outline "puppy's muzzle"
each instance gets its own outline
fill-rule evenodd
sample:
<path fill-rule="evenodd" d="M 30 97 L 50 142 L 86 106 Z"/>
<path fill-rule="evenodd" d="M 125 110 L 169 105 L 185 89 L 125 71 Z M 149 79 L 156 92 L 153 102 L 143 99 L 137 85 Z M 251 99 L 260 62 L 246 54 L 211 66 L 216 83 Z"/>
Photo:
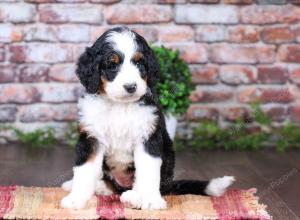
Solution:
<path fill-rule="evenodd" d="M 129 84 L 124 84 L 123 86 L 126 91 L 131 94 L 132 94 L 136 91 L 137 87 L 136 83 L 127 83 Z"/>

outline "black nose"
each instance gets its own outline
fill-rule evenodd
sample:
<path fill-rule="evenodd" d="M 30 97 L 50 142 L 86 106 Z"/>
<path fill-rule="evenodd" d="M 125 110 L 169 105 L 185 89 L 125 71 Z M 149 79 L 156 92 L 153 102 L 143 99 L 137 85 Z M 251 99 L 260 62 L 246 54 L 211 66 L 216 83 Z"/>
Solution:
<path fill-rule="evenodd" d="M 130 83 L 123 85 L 123 86 L 128 93 L 134 93 L 135 92 L 137 87 L 136 83 Z"/>

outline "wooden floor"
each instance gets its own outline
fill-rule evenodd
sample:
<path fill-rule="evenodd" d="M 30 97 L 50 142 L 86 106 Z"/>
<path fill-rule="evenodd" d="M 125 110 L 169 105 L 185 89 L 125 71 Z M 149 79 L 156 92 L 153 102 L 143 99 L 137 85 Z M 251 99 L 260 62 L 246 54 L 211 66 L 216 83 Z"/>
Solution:
<path fill-rule="evenodd" d="M 258 189 L 258 195 L 263 203 L 268 204 L 268 210 L 275 220 L 300 220 L 300 151 L 295 150 L 284 153 L 279 153 L 271 150 L 257 151 L 219 151 L 198 151 L 200 152 L 186 151 L 177 153 L 176 174 L 176 178 L 206 179 L 219 176 L 228 175 L 234 175 L 238 181 L 232 187 L 246 189 L 254 187 Z M 72 167 L 74 159 L 74 151 L 66 146 L 62 146 L 49 149 L 33 149 L 17 145 L 9 145 L 11 146 L 0 145 L 0 185 L 15 184 L 29 186 L 57 186 L 72 176 Z"/>

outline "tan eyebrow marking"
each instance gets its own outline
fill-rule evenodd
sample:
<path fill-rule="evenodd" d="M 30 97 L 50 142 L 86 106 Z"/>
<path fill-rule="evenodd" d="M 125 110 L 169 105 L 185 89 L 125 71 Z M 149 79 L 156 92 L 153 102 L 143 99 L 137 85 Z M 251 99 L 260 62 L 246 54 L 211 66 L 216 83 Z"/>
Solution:
<path fill-rule="evenodd" d="M 138 52 L 137 52 L 133 55 L 133 59 L 136 63 L 137 62 L 141 60 L 143 56 L 142 53 Z"/>
<path fill-rule="evenodd" d="M 115 64 L 119 64 L 120 63 L 120 59 L 118 55 L 117 54 L 113 54 L 110 58 L 110 61 L 114 62 Z"/>

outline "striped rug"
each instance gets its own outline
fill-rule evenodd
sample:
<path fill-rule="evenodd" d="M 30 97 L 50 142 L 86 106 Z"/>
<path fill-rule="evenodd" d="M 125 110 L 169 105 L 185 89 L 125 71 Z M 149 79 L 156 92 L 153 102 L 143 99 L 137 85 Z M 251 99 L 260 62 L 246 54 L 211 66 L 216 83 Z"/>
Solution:
<path fill-rule="evenodd" d="M 175 196 L 165 196 L 168 206 L 168 210 L 154 210 L 156 211 L 130 209 L 125 207 L 120 203 L 118 195 L 93 197 L 88 203 L 86 208 L 81 210 L 73 210 L 63 209 L 59 207 L 60 200 L 68 193 L 59 188 L 45 188 L 33 187 L 11 186 L 0 186 L 0 219 L 46 219 L 50 220 L 59 219 L 74 219 L 78 220 L 85 219 L 116 219 L 123 218 L 130 219 L 194 219 L 205 220 L 210 219 L 229 220 L 246 219 L 267 220 L 272 219 L 266 210 L 266 206 L 258 203 L 258 198 L 254 196 L 256 189 L 244 190 L 230 190 L 224 196 L 217 198 L 191 195 Z"/>

